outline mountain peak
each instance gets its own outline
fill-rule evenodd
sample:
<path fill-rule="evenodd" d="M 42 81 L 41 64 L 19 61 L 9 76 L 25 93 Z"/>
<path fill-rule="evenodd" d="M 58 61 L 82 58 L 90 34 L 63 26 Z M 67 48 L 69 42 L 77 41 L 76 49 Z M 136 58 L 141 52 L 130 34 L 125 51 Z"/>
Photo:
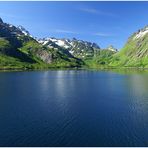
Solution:
<path fill-rule="evenodd" d="M 0 23 L 3 23 L 3 21 L 0 17 Z"/>
<path fill-rule="evenodd" d="M 73 37 L 72 40 L 77 40 L 77 39 Z"/>
<path fill-rule="evenodd" d="M 117 49 L 113 47 L 115 46 L 111 45 L 106 48 L 109 50 L 115 52 L 117 52 Z"/>
<path fill-rule="evenodd" d="M 17 28 L 21 31 L 22 31 L 23 34 L 27 36 L 27 35 L 30 36 L 30 34 L 23 26 L 19 25 Z"/>

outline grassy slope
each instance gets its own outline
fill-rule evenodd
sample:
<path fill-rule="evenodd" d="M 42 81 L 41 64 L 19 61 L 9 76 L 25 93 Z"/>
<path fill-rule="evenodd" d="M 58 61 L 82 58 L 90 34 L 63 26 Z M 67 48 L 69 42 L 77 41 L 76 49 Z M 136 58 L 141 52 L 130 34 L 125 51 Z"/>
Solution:
<path fill-rule="evenodd" d="M 148 35 L 146 35 L 142 38 L 138 39 L 134 39 L 132 35 L 131 39 L 130 37 L 128 41 L 121 51 L 113 56 L 113 57 L 110 64 L 108 65 L 115 67 L 135 67 L 144 68 L 148 68 Z"/>
<path fill-rule="evenodd" d="M 85 62 L 86 67 L 91 68 L 97 68 L 95 69 L 102 68 L 108 68 L 109 66 L 109 64 L 112 58 L 115 53 L 116 52 L 113 52 L 109 50 L 101 50 L 92 58 L 88 58 L 84 60 Z"/>

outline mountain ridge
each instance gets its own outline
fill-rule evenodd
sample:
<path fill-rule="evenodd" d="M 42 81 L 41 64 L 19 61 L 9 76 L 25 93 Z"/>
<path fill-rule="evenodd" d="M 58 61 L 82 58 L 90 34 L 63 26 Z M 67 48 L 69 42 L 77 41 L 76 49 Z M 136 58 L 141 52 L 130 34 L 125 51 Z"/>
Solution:
<path fill-rule="evenodd" d="M 22 68 L 28 68 L 35 69 L 33 68 L 69 67 L 80 67 L 97 68 L 108 67 L 112 68 L 123 67 L 137 67 L 148 68 L 148 26 L 146 26 L 131 35 L 128 40 L 124 47 L 119 51 L 111 45 L 104 49 L 95 43 L 90 42 L 73 38 L 72 39 L 64 38 L 59 39 L 54 37 L 42 38 L 37 39 L 37 38 L 32 36 L 23 26 L 15 26 L 11 24 L 5 23 L 0 17 L 0 69 L 17 67 Z"/>
<path fill-rule="evenodd" d="M 53 38 L 47 37 L 49 38 L 40 39 L 37 41 L 43 45 L 45 45 L 51 48 L 56 48 L 58 46 L 62 48 L 63 48 L 67 49 L 69 53 L 73 55 L 74 57 L 81 58 L 86 58 L 88 56 L 94 56 L 95 52 L 98 50 L 100 50 L 100 48 L 96 43 L 92 43 L 87 41 L 81 40 L 77 40 L 76 38 L 70 39 L 63 38 L 61 39 L 54 38 L 52 37 Z"/>

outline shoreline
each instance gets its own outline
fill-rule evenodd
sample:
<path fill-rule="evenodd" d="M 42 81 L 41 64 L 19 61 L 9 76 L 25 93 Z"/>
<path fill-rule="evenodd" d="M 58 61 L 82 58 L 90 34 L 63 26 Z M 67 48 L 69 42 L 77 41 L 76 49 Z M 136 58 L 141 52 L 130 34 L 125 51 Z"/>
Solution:
<path fill-rule="evenodd" d="M 130 70 L 134 71 L 132 70 L 141 71 L 148 71 L 148 68 L 134 67 L 102 67 L 98 68 L 84 67 L 57 67 L 41 68 L 20 68 L 22 67 L 18 68 L 20 67 L 12 68 L 14 67 L 4 68 L 0 67 L 0 72 L 9 71 L 42 71 L 47 70 L 45 71 L 52 70 L 125 70 L 123 71 L 127 70 L 130 71 Z"/>

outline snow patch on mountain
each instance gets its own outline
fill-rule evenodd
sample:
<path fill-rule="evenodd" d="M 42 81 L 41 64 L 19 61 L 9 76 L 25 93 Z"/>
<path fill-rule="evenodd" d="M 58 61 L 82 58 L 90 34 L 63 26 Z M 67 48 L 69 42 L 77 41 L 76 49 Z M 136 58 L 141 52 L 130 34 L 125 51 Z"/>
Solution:
<path fill-rule="evenodd" d="M 112 51 L 113 52 L 117 52 L 118 50 L 111 45 L 106 49 Z"/>
<path fill-rule="evenodd" d="M 22 26 L 19 25 L 17 28 L 26 36 L 28 36 L 32 37 L 28 31 Z"/>
<path fill-rule="evenodd" d="M 68 47 L 65 43 L 65 42 L 61 40 L 57 40 L 56 44 L 63 47 L 68 48 Z"/>
<path fill-rule="evenodd" d="M 10 28 L 14 26 L 12 24 L 8 24 Z"/>
<path fill-rule="evenodd" d="M 143 29 L 145 30 L 140 30 L 136 35 L 134 38 L 134 39 L 138 39 L 144 37 L 148 32 L 148 27 L 147 27 L 145 28 Z"/>
<path fill-rule="evenodd" d="M 76 57 L 81 58 L 89 56 L 93 56 L 96 52 L 100 50 L 100 47 L 95 43 L 93 43 L 81 40 L 77 40 L 76 38 L 70 39 L 64 39 L 66 38 L 59 39 L 51 37 L 51 38 L 49 37 L 47 38 L 45 38 L 37 40 L 37 41 L 43 45 L 45 45 L 49 47 L 50 48 L 62 48 L 66 50 L 72 55 Z"/>
<path fill-rule="evenodd" d="M 63 39 L 49 38 L 45 38 L 43 39 L 39 39 L 38 42 L 44 45 L 46 44 L 47 45 L 51 47 L 52 42 L 53 43 L 59 46 L 67 49 L 71 47 L 71 46 L 68 39 Z"/>

